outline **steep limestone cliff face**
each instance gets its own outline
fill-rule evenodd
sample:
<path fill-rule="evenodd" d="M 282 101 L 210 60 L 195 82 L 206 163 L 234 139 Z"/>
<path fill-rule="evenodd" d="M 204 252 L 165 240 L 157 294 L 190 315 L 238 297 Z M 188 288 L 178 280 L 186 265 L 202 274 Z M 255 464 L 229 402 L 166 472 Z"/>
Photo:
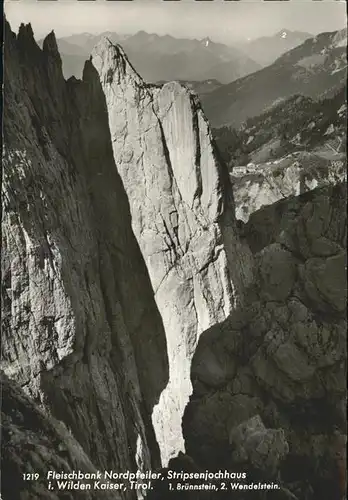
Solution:
<path fill-rule="evenodd" d="M 184 449 L 181 424 L 184 410 L 192 390 L 190 378 L 191 361 L 200 335 L 206 329 L 225 320 L 242 302 L 245 283 L 251 280 L 250 252 L 241 245 L 236 234 L 230 183 L 216 158 L 208 125 L 194 95 L 176 83 L 148 88 L 130 65 L 123 51 L 105 40 L 96 48 L 91 61 L 86 63 L 82 82 L 72 79 L 67 82 L 62 78 L 60 57 L 52 34 L 47 37 L 41 51 L 34 42 L 30 26 L 22 26 L 17 37 L 9 32 L 7 36 L 4 196 L 4 301 L 5 335 L 3 365 L 5 372 L 17 381 L 55 417 L 64 420 L 87 452 L 103 467 L 117 466 L 120 470 L 157 464 L 157 442 L 163 464 Z"/>
<path fill-rule="evenodd" d="M 160 446 L 163 464 L 184 449 L 181 427 L 183 412 L 192 391 L 190 377 L 191 362 L 200 334 L 210 327 L 224 321 L 242 303 L 244 286 L 251 276 L 248 248 L 242 248 L 236 233 L 230 185 L 222 168 L 217 161 L 208 125 L 196 97 L 178 83 L 165 84 L 162 88 L 146 86 L 131 66 L 121 48 L 103 40 L 92 52 L 92 63 L 98 72 L 106 100 L 115 162 L 128 196 L 132 218 L 132 227 L 144 257 L 166 333 L 169 359 L 169 382 L 152 417 Z"/>
<path fill-rule="evenodd" d="M 217 158 L 207 122 L 194 95 L 176 83 L 147 87 L 130 65 L 122 49 L 103 39 L 85 66 L 83 80 L 64 81 L 54 35 L 47 36 L 42 51 L 35 44 L 30 26 L 22 26 L 17 37 L 6 27 L 2 270 L 3 340 L 2 364 L 6 402 L 4 409 L 5 449 L 10 472 L 23 473 L 27 464 L 19 455 L 22 448 L 28 461 L 44 471 L 43 458 L 54 468 L 136 470 L 170 465 L 191 470 L 214 469 L 247 470 L 251 480 L 278 480 L 282 488 L 277 497 L 254 494 L 257 499 L 327 500 L 340 498 L 337 457 L 342 452 L 345 430 L 344 398 L 345 394 L 345 188 L 341 185 L 316 190 L 252 213 L 248 224 L 236 223 L 231 184 Z M 109 497 L 123 500 L 135 500 L 135 491 L 127 490 Z M 38 500 L 49 498 L 39 486 L 32 492 Z M 185 498 L 219 498 L 189 492 Z M 183 449 L 191 456 L 173 459 Z M 167 490 L 152 498 L 166 499 Z M 11 382 L 14 378 L 30 398 Z M 37 421 L 36 427 L 28 424 L 29 417 Z"/>
<path fill-rule="evenodd" d="M 165 334 L 145 265 L 131 228 L 129 204 L 114 162 L 104 97 L 95 70 L 90 63 L 86 65 L 83 81 L 64 81 L 55 40 L 52 34 L 45 39 L 42 52 L 36 45 L 30 26 L 22 26 L 17 37 L 6 27 L 4 144 L 2 247 L 2 293 L 3 297 L 2 366 L 7 375 L 18 382 L 32 398 L 57 420 L 63 421 L 95 466 L 104 469 L 128 470 L 157 467 L 161 460 L 151 420 L 152 411 L 168 381 L 168 366 Z M 133 498 L 134 492 L 122 492 L 120 498 Z"/>

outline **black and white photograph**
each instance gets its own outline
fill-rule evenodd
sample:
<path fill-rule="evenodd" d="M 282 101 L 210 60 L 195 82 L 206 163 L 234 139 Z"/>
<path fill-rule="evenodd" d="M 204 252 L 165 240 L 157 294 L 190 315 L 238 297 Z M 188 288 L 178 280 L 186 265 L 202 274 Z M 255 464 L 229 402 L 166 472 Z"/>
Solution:
<path fill-rule="evenodd" d="M 1 286 L 1 500 L 346 500 L 347 390 L 346 342 L 347 278 L 346 247 L 347 18 L 345 1 L 281 0 L 5 0 L 3 20 Z"/>

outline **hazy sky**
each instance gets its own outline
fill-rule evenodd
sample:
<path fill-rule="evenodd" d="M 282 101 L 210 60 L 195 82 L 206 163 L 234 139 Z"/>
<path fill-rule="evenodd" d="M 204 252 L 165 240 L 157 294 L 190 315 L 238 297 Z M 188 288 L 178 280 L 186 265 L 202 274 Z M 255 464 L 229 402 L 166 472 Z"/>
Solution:
<path fill-rule="evenodd" d="M 315 34 L 324 31 L 331 31 L 342 28 L 346 25 L 346 6 L 344 1 L 330 0 L 319 1 L 307 0 L 291 0 L 287 2 L 254 0 L 242 0 L 238 2 L 222 0 L 205 1 L 185 0 L 176 1 L 152 0 L 114 1 L 100 0 L 92 1 L 64 0 L 53 1 L 25 0 L 5 0 L 5 12 L 13 30 L 17 31 L 19 24 L 31 22 L 37 39 L 54 29 L 57 37 L 81 32 L 98 33 L 105 31 L 113 31 L 123 34 L 132 34 L 140 30 L 161 34 L 170 34 L 177 37 L 202 38 L 207 36 L 216 41 L 231 43 L 236 39 L 256 38 L 260 36 L 272 34 L 284 28 L 305 31 Z"/>

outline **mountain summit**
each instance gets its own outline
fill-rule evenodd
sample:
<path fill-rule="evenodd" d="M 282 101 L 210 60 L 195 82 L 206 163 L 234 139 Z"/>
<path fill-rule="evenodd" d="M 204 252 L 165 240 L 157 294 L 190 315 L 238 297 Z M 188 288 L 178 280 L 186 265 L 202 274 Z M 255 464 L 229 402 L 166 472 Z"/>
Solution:
<path fill-rule="evenodd" d="M 211 42 L 211 39 L 209 37 L 205 37 L 205 38 L 201 40 L 201 42 L 204 46 L 208 47 Z"/>
<path fill-rule="evenodd" d="M 283 29 L 273 35 L 259 38 L 250 41 L 241 47 L 248 56 L 263 66 L 266 66 L 272 63 L 279 57 L 286 52 L 303 43 L 307 39 L 313 36 L 309 33 L 297 31 L 292 31 L 287 29 Z"/>
<path fill-rule="evenodd" d="M 191 392 L 190 381 L 191 360 L 201 333 L 218 321 L 224 321 L 241 302 L 244 283 L 243 272 L 234 272 L 228 264 L 234 252 L 227 244 L 232 238 L 235 242 L 237 252 L 233 259 L 240 259 L 241 255 L 237 249 L 239 244 L 234 230 L 231 196 L 224 172 L 215 155 L 208 124 L 197 99 L 190 91 L 175 82 L 166 84 L 159 88 L 145 87 L 143 81 L 133 69 L 120 46 L 114 46 L 105 38 L 93 50 L 91 62 L 98 72 L 107 105 L 114 158 L 129 200 L 133 228 L 146 264 L 167 337 L 170 379 L 154 411 L 153 419 L 164 465 L 184 447 L 182 432 L 182 417 Z M 196 302 L 197 295 L 221 297 L 217 303 L 224 303 L 223 308 Z M 176 298 L 172 301 L 169 297 L 175 289 Z M 217 240 L 221 246 L 215 254 Z M 230 222 L 225 226 L 226 217 Z"/>
<path fill-rule="evenodd" d="M 281 56 L 272 64 L 252 74 L 220 87 L 208 94 L 202 96 L 204 109 L 213 126 L 230 125 L 238 127 L 250 117 L 259 115 L 269 107 L 274 105 L 278 99 L 285 99 L 293 95 L 298 94 L 315 99 L 333 96 L 346 83 L 346 75 L 347 61 L 345 40 L 346 32 L 342 30 L 328 33 L 324 33 L 309 39 Z M 281 37 L 281 31 L 276 37 Z"/>

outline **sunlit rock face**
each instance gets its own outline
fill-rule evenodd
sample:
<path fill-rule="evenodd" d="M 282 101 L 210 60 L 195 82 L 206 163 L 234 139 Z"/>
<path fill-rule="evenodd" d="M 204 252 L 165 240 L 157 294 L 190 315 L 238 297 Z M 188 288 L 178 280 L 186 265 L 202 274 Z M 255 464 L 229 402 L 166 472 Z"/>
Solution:
<path fill-rule="evenodd" d="M 209 128 L 196 97 L 177 83 L 148 88 L 130 65 L 122 50 L 105 40 L 95 49 L 92 59 L 85 66 L 83 80 L 64 81 L 54 35 L 48 35 L 41 51 L 35 43 L 30 26 L 22 26 L 17 37 L 8 30 L 7 37 L 6 97 L 4 177 L 4 301 L 5 333 L 3 367 L 7 374 L 16 379 L 53 415 L 65 421 L 74 431 L 85 448 L 102 465 L 116 464 L 120 469 L 152 466 L 159 452 L 163 465 L 184 448 L 181 425 L 182 416 L 192 390 L 190 378 L 191 360 L 201 333 L 212 325 L 224 321 L 242 301 L 244 282 L 251 278 L 250 254 L 240 243 L 236 235 L 231 189 L 227 176 L 216 157 Z"/>
<path fill-rule="evenodd" d="M 92 63 L 97 69 L 106 100 L 115 163 L 129 199 L 133 230 L 145 260 L 166 333 L 169 363 L 169 382 L 152 417 L 161 451 L 163 465 L 185 448 L 181 428 L 182 415 L 191 393 L 190 370 L 191 362 L 200 334 L 209 327 L 225 320 L 242 301 L 244 283 L 251 277 L 250 254 L 242 247 L 236 234 L 230 184 L 216 156 L 209 127 L 197 99 L 189 90 L 174 82 L 160 87 L 146 86 L 130 64 L 121 48 L 113 46 L 108 40 L 103 40 L 92 52 Z"/>

